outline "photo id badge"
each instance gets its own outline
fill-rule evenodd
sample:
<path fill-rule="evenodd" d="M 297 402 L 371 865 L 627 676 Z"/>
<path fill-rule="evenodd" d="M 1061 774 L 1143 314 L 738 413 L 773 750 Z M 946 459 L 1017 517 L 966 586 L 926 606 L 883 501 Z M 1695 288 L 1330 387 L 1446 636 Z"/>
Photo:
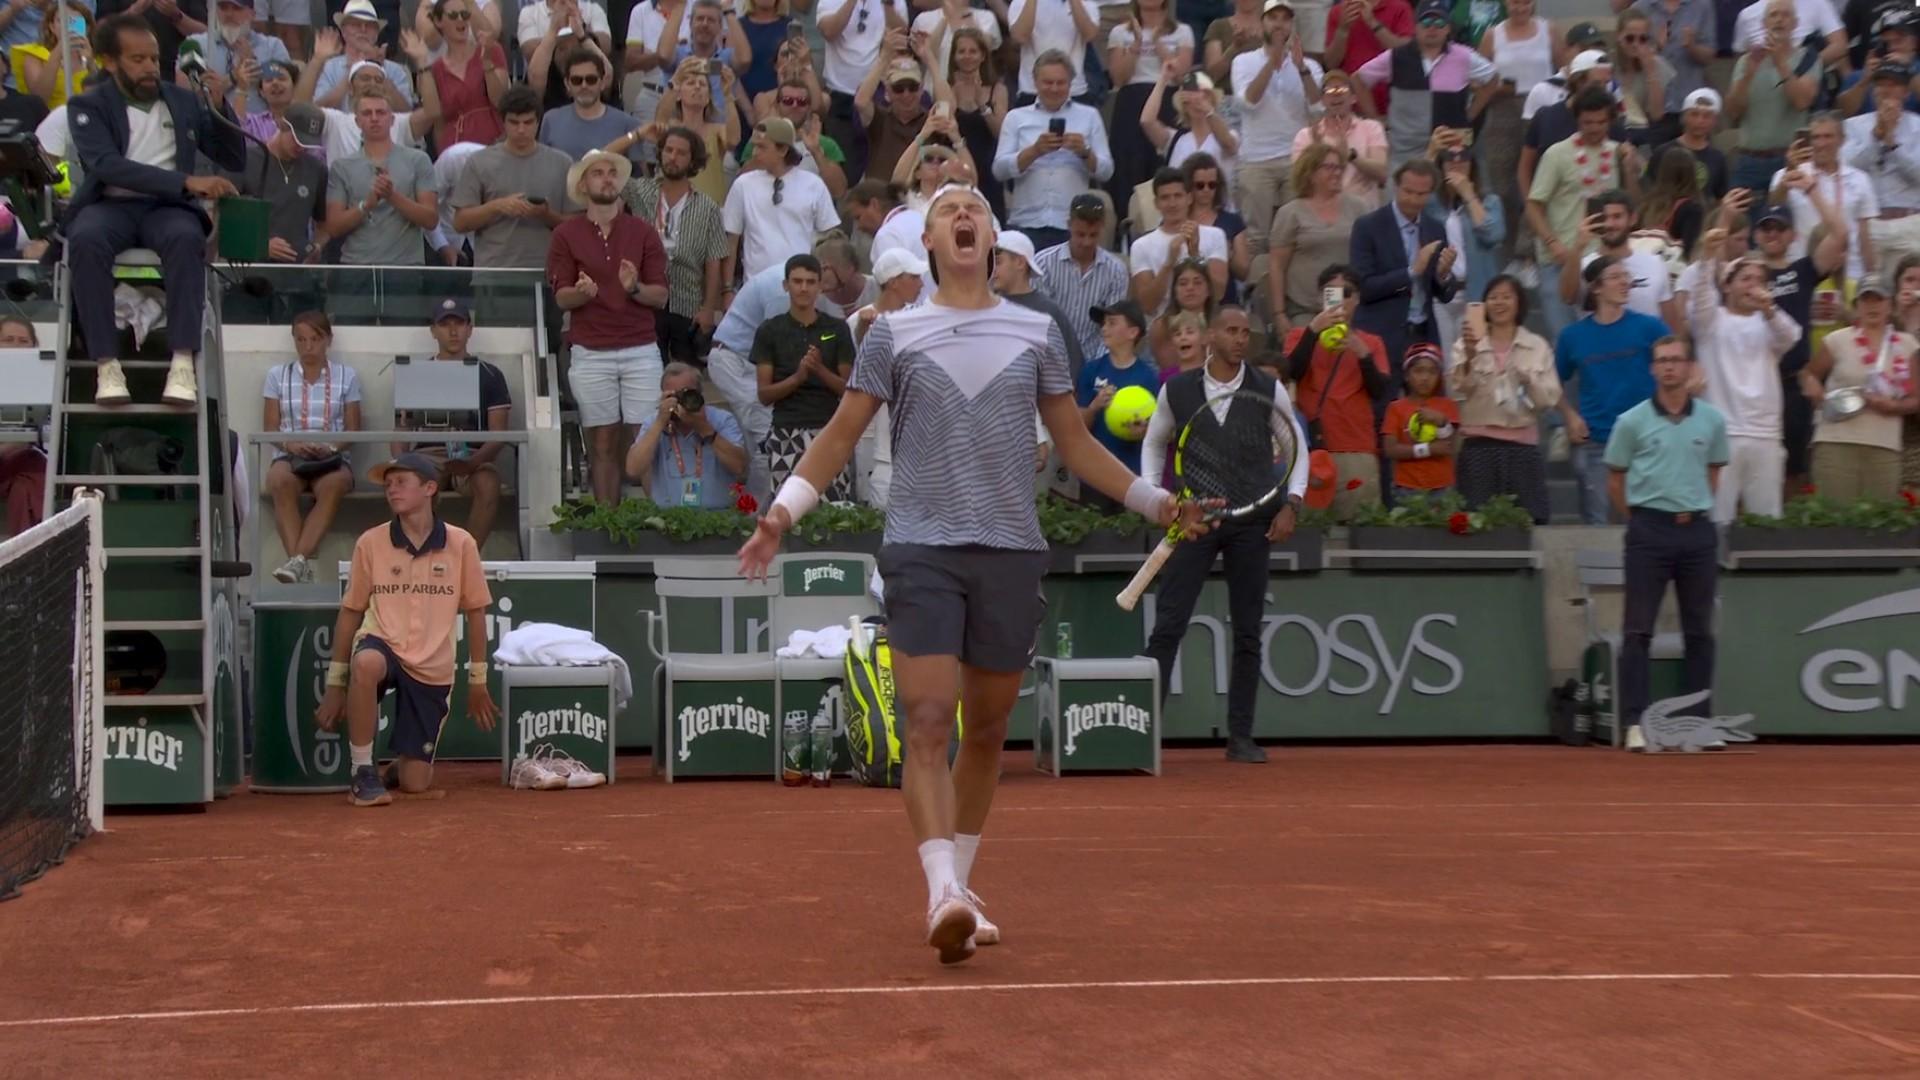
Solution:
<path fill-rule="evenodd" d="M 683 478 L 681 482 L 681 496 L 679 502 L 682 507 L 699 508 L 702 504 L 702 482 L 699 476 Z"/>

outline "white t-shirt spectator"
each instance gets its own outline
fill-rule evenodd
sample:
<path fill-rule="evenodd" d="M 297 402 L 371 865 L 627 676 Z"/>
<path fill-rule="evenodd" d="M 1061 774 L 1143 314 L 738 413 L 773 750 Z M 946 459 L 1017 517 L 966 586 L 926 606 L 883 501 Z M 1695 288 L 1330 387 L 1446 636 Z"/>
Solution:
<path fill-rule="evenodd" d="M 936 9 L 920 13 L 914 19 L 910 28 L 913 32 L 927 34 L 938 72 L 943 78 L 948 76 L 954 28 L 947 26 L 943 10 Z M 992 50 L 997 50 L 1003 42 L 1002 34 L 997 20 L 991 12 L 977 8 L 970 11 L 967 25 L 981 32 L 987 39 Z"/>
<path fill-rule="evenodd" d="M 517 37 L 521 45 L 536 44 L 543 39 L 551 22 L 552 12 L 550 2 L 532 2 L 519 7 Z M 590 35 L 605 35 L 611 40 L 610 24 L 605 10 L 597 0 L 581 0 L 582 19 Z"/>
<path fill-rule="evenodd" d="M 817 235 L 838 226 L 840 218 L 829 190 L 817 175 L 797 169 L 788 171 L 782 178 L 779 204 L 775 205 L 775 176 L 758 169 L 740 174 L 731 185 L 723 210 L 723 231 L 742 236 L 741 265 L 747 277 L 798 254 L 812 251 Z"/>
<path fill-rule="evenodd" d="M 1794 0 L 1798 20 L 1795 35 L 1802 40 L 1814 33 L 1824 38 L 1834 32 L 1844 30 L 1844 26 L 1829 0 Z M 1766 0 L 1760 0 L 1742 9 L 1736 19 L 1732 39 L 1726 46 L 1736 55 L 1746 52 L 1745 46 L 1763 44 L 1765 36 L 1764 16 L 1767 5 Z"/>
<path fill-rule="evenodd" d="M 1142 273 L 1158 273 L 1174 261 L 1171 254 L 1175 235 L 1162 228 L 1153 231 L 1133 241 L 1129 251 L 1130 272 L 1135 275 Z M 1203 226 L 1198 227 L 1201 257 L 1210 263 L 1216 260 L 1225 263 L 1229 258 L 1229 250 L 1224 231 L 1217 226 Z M 1157 317 L 1166 310 L 1171 301 L 1172 293 L 1171 288 L 1155 310 L 1147 313 L 1151 317 Z M 1185 257 L 1185 249 L 1183 245 L 1181 257 Z"/>
<path fill-rule="evenodd" d="M 656 52 L 666 26 L 665 16 L 661 13 L 653 0 L 644 0 L 631 9 L 625 42 L 627 48 L 640 48 L 649 53 Z M 657 67 L 645 72 L 648 83 L 656 85 L 664 85 L 665 75 L 661 68 Z M 681 21 L 680 42 L 685 43 L 690 41 L 690 19 L 684 17 Z"/>
<path fill-rule="evenodd" d="M 1568 95 L 1563 72 L 1536 83 L 1528 93 L 1522 107 L 1521 118 L 1529 121 L 1541 108 L 1567 101 Z"/>
<path fill-rule="evenodd" d="M 1033 77 L 1034 64 L 1039 55 L 1050 50 L 1058 50 L 1066 54 L 1072 64 L 1074 73 L 1070 92 L 1074 97 L 1085 94 L 1088 88 L 1083 69 L 1086 42 L 1081 36 L 1068 5 L 1085 0 L 1014 0 L 1008 11 L 1009 26 L 1018 23 L 1028 3 L 1040 3 L 1034 17 L 1032 37 L 1020 50 L 1018 89 L 1023 94 L 1037 93 Z M 1098 22 L 1098 14 L 1090 6 L 1089 12 Z"/>
<path fill-rule="evenodd" d="M 1194 49 L 1193 29 L 1187 23 L 1179 23 L 1173 32 L 1145 33 L 1146 39 L 1137 58 L 1130 84 L 1152 85 L 1157 81 L 1164 62 L 1159 49 L 1164 48 L 1169 57 L 1181 48 Z M 1130 25 L 1123 23 L 1114 27 L 1108 36 L 1107 50 L 1122 48 L 1133 44 L 1134 34 Z"/>
<path fill-rule="evenodd" d="M 1312 122 L 1300 71 L 1290 58 L 1273 73 L 1258 103 L 1246 101 L 1246 88 L 1251 85 L 1267 62 L 1265 50 L 1256 50 L 1235 56 L 1231 68 L 1231 84 L 1240 90 L 1240 143 L 1238 157 L 1244 162 L 1265 162 L 1291 159 L 1295 134 Z M 1309 58 L 1306 71 L 1317 81 L 1324 75 L 1321 65 Z"/>
<path fill-rule="evenodd" d="M 1847 277 L 1856 281 L 1864 271 L 1861 246 L 1866 234 L 1865 221 L 1879 217 L 1881 211 L 1873 182 L 1863 171 L 1842 163 L 1836 176 L 1815 170 L 1816 182 L 1822 195 L 1830 205 L 1839 204 L 1841 216 L 1850 223 L 1850 232 L 1846 269 Z M 1793 214 L 1796 234 L 1788 253 L 1789 260 L 1796 260 L 1808 254 L 1809 237 L 1820 222 L 1820 215 L 1807 195 L 1797 190 L 1789 190 L 1786 202 Z M 1769 181 L 1769 188 L 1779 187 L 1786 173 L 1780 169 Z"/>
<path fill-rule="evenodd" d="M 1633 251 L 1621 261 L 1630 274 L 1632 283 L 1626 307 L 1630 310 L 1664 320 L 1666 316 L 1660 307 L 1674 296 L 1673 277 L 1666 262 L 1651 252 Z M 1582 271 L 1598 257 L 1600 253 L 1591 251 L 1581 258 Z M 1576 308 L 1585 303 L 1585 288 L 1584 284 L 1576 301 Z"/>
<path fill-rule="evenodd" d="M 838 38 L 825 40 L 822 80 L 828 89 L 851 95 L 855 93 L 875 63 L 884 40 L 887 24 L 885 13 L 888 0 L 823 0 L 815 14 L 816 22 L 822 22 L 849 5 L 854 5 L 854 11 L 845 24 Z M 890 0 L 894 13 L 903 24 L 908 21 L 909 12 L 904 0 Z"/>
<path fill-rule="evenodd" d="M 328 163 L 360 153 L 363 136 L 355 118 L 349 113 L 334 108 L 322 108 L 325 124 L 323 135 L 323 147 Z M 396 145 L 417 149 L 424 149 L 411 126 L 411 112 L 394 113 L 390 136 Z"/>

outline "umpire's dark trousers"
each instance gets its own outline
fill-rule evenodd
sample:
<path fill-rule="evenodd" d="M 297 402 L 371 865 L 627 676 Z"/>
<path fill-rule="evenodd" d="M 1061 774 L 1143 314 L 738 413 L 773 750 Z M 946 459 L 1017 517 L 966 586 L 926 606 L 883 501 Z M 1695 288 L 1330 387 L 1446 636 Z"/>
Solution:
<path fill-rule="evenodd" d="M 1621 650 L 1618 665 L 1622 722 L 1636 725 L 1649 704 L 1650 661 L 1649 651 L 1660 607 L 1669 583 L 1674 584 L 1684 638 L 1684 691 L 1690 694 L 1711 688 L 1715 657 L 1713 627 L 1718 555 L 1717 531 L 1705 511 L 1685 514 L 1633 507 L 1627 525 L 1624 555 L 1625 590 Z M 1709 700 L 1696 715 L 1712 716 Z"/>
<path fill-rule="evenodd" d="M 200 346 L 208 264 L 207 235 L 199 215 L 187 207 L 141 198 L 106 198 L 83 207 L 67 229 L 66 246 L 78 321 L 89 357 L 95 360 L 117 359 L 119 337 L 114 318 L 114 260 L 120 253 L 133 248 L 150 248 L 159 255 L 166 298 L 167 338 L 171 350 L 197 352 Z"/>
<path fill-rule="evenodd" d="M 1156 602 L 1156 616 L 1146 652 L 1160 664 L 1163 703 L 1171 684 L 1174 663 L 1199 594 L 1217 555 L 1223 560 L 1233 640 L 1228 697 L 1227 722 L 1229 736 L 1252 737 L 1254 708 L 1260 678 L 1261 642 L 1266 590 L 1269 580 L 1270 544 L 1266 537 L 1271 518 L 1227 522 L 1204 535 L 1178 544 L 1162 571 Z"/>

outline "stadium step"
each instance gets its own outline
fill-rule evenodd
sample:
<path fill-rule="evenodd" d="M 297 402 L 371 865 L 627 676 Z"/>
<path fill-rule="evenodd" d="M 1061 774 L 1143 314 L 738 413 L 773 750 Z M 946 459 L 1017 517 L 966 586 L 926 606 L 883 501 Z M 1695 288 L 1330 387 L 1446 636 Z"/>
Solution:
<path fill-rule="evenodd" d="M 102 699 L 106 707 L 125 708 L 200 707 L 205 705 L 207 697 L 203 694 L 138 694 L 134 695 L 107 695 Z"/>
<path fill-rule="evenodd" d="M 203 630 L 206 624 L 204 619 L 183 619 L 181 620 L 106 620 L 103 627 L 107 631 L 145 631 L 154 632 L 177 631 L 196 631 Z"/>
<path fill-rule="evenodd" d="M 56 474 L 56 483 L 69 485 L 131 486 L 182 487 L 198 487 L 202 482 L 202 476 L 190 474 L 144 475 L 68 474 Z"/>
<path fill-rule="evenodd" d="M 194 418 L 194 411 L 169 405 L 141 403 L 112 406 L 93 404 L 69 404 L 62 407 L 66 413 L 77 415 L 159 415 L 176 417 L 184 420 Z"/>

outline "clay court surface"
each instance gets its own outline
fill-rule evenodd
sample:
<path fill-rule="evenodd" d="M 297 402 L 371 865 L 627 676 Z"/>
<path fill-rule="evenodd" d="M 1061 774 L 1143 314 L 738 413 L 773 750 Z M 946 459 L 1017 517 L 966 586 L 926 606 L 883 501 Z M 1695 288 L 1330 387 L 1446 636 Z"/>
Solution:
<path fill-rule="evenodd" d="M 974 878 L 1007 942 L 946 970 L 918 940 L 925 897 L 896 794 L 855 788 L 787 790 L 765 783 L 660 784 L 636 758 L 612 788 L 562 794 L 505 791 L 495 766 L 443 768 L 449 798 L 354 812 L 341 797 L 241 795 L 196 814 L 116 814 L 62 866 L 1 907 L 0 1075 L 22 1077 L 410 1076 L 1251 1077 L 1881 1077 L 1920 1076 L 1920 747 L 1761 746 L 1755 753 L 1654 759 L 1553 747 L 1281 748 L 1267 768 L 1225 765 L 1215 751 L 1170 751 L 1164 777 L 1045 779 L 1015 754 Z"/>

